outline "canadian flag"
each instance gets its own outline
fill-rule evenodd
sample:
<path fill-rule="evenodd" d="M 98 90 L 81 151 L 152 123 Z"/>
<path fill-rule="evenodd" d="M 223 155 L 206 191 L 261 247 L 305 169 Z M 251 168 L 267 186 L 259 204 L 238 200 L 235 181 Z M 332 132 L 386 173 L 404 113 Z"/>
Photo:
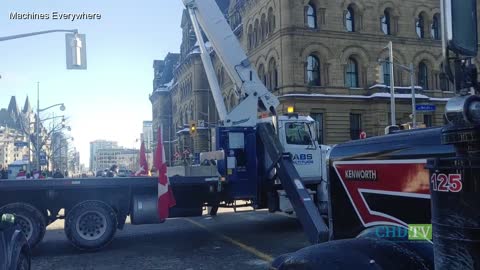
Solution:
<path fill-rule="evenodd" d="M 139 170 L 135 173 L 135 176 L 142 176 L 149 175 L 150 177 L 150 173 L 148 169 L 148 162 L 146 157 L 146 153 L 144 141 L 142 141 L 141 144 L 139 162 L 140 162 L 140 166 Z"/>
<path fill-rule="evenodd" d="M 159 127 L 157 135 L 157 146 L 155 154 L 155 159 L 157 163 L 155 167 L 158 169 L 158 173 L 159 177 L 158 182 L 158 202 L 157 204 L 158 214 L 161 221 L 165 220 L 169 215 L 169 208 L 170 208 L 176 205 L 176 203 L 167 175 L 167 167 L 165 161 L 165 153 L 162 140 L 162 131 Z"/>

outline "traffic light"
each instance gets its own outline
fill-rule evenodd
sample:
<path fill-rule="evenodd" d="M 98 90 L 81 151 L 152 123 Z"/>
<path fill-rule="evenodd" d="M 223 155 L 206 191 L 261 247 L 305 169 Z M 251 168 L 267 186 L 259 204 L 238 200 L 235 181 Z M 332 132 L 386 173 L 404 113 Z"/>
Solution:
<path fill-rule="evenodd" d="M 189 131 L 191 136 L 192 134 L 192 136 L 196 134 L 197 129 L 196 124 L 195 122 L 190 122 L 190 127 Z"/>
<path fill-rule="evenodd" d="M 376 83 L 380 84 L 384 84 L 384 77 L 383 66 L 384 65 L 380 64 L 375 67 L 376 79 Z"/>

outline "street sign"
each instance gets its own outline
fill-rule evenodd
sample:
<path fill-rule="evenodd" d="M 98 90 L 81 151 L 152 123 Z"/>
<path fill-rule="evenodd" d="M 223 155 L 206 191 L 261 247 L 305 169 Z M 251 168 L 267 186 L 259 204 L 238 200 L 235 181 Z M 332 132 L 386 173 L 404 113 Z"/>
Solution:
<path fill-rule="evenodd" d="M 19 141 L 15 141 L 17 142 L 14 142 L 14 146 L 17 147 L 26 147 L 28 146 L 28 142 Z"/>
<path fill-rule="evenodd" d="M 436 110 L 436 106 L 435 105 L 425 104 L 419 104 L 417 105 L 416 106 L 416 110 L 419 111 L 434 111 Z"/>
<path fill-rule="evenodd" d="M 40 152 L 39 157 L 40 155 L 39 162 L 39 163 L 41 166 L 46 165 L 47 165 L 46 153 L 44 152 Z"/>

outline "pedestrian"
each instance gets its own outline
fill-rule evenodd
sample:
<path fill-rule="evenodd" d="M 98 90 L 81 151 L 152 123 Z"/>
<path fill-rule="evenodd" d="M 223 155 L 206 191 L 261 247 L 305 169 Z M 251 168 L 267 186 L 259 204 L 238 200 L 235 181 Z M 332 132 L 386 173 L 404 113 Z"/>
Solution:
<path fill-rule="evenodd" d="M 109 169 L 107 173 L 107 177 L 116 177 L 118 173 L 118 167 L 115 163 L 114 165 L 112 165 L 110 169 Z"/>
<path fill-rule="evenodd" d="M 0 179 L 8 179 L 8 172 L 4 166 L 2 165 L 0 165 L 1 170 L 0 171 Z"/>

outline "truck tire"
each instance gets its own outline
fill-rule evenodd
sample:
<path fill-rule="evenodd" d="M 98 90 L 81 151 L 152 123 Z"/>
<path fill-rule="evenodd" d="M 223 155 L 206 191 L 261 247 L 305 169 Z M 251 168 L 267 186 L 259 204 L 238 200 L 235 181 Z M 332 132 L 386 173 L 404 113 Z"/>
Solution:
<path fill-rule="evenodd" d="M 30 260 L 29 259 L 27 255 L 22 252 L 19 256 L 17 265 L 16 269 L 19 270 L 30 270 L 31 268 Z"/>
<path fill-rule="evenodd" d="M 45 234 L 46 230 L 46 225 L 47 221 L 41 211 L 40 211 L 35 207 L 29 204 L 25 203 L 12 203 L 0 208 L 0 215 L 4 213 L 12 213 L 15 217 L 15 223 L 24 233 L 29 244 L 30 248 L 34 248 L 37 244 L 41 242 Z"/>
<path fill-rule="evenodd" d="M 65 232 L 67 237 L 72 245 L 81 250 L 98 250 L 109 244 L 112 240 L 116 231 L 118 222 L 116 213 L 110 206 L 103 202 L 99 201 L 85 201 L 74 206 L 71 210 L 67 212 L 65 222 Z"/>

